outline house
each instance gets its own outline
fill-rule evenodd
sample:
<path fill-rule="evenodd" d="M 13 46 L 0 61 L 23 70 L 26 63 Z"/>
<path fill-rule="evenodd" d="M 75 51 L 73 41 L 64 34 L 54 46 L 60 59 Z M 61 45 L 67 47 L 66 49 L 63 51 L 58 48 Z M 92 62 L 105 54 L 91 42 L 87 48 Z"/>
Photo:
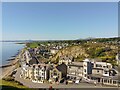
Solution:
<path fill-rule="evenodd" d="M 116 59 L 118 66 L 120 62 L 120 54 L 119 52 L 116 56 Z"/>
<path fill-rule="evenodd" d="M 52 48 L 50 50 L 51 55 L 52 54 L 56 54 L 58 51 L 58 49 Z"/>
<path fill-rule="evenodd" d="M 26 63 L 30 63 L 29 62 L 32 58 L 29 51 L 28 50 L 24 50 L 26 51 L 22 54 L 22 58 L 24 59 Z"/>
<path fill-rule="evenodd" d="M 33 78 L 33 72 L 32 74 L 33 70 L 32 67 L 27 66 L 29 65 L 24 64 L 21 69 L 20 76 L 21 78 L 28 79 L 32 80 Z"/>
<path fill-rule="evenodd" d="M 108 85 L 117 86 L 118 84 L 118 75 L 117 74 L 113 76 L 104 76 L 100 74 L 90 74 L 92 75 L 88 75 L 90 76 L 89 79 L 94 82 L 104 85 Z"/>
<path fill-rule="evenodd" d="M 33 71 L 33 79 L 32 80 L 33 82 L 44 83 L 45 80 L 48 80 L 48 74 L 49 70 L 48 72 L 48 66 L 44 64 L 34 64 L 32 65 Z"/>
<path fill-rule="evenodd" d="M 67 75 L 68 79 L 81 79 L 83 74 L 83 62 L 73 62 L 70 64 L 68 64 L 67 71 Z"/>
<path fill-rule="evenodd" d="M 67 65 L 72 63 L 73 59 L 73 57 L 71 56 L 60 56 L 59 59 L 59 64 L 62 64 L 63 63 Z"/>
<path fill-rule="evenodd" d="M 40 50 L 39 51 L 39 47 L 35 48 L 34 49 L 34 54 L 39 54 Z"/>
<path fill-rule="evenodd" d="M 116 75 L 117 76 L 107 77 L 103 77 L 101 78 L 101 82 L 100 83 L 107 85 L 111 85 L 118 86 L 118 76 Z"/>
<path fill-rule="evenodd" d="M 50 76 L 49 82 L 60 82 L 62 79 L 67 77 L 67 66 L 63 63 L 59 65 L 54 67 L 50 70 L 50 75 L 49 78 Z"/>
<path fill-rule="evenodd" d="M 93 60 L 92 60 L 87 59 L 83 60 L 83 62 L 73 62 L 70 64 L 68 64 L 67 75 L 68 78 L 72 80 L 80 80 L 82 77 L 82 80 L 87 81 L 85 80 L 92 82 L 97 81 L 95 82 L 100 83 L 108 85 L 116 85 L 115 81 L 116 82 L 117 82 L 115 77 L 117 77 L 117 73 L 118 73 L 112 66 L 110 63 L 102 62 L 97 62 Z M 109 83 L 109 79 L 111 79 L 111 80 Z"/>
<path fill-rule="evenodd" d="M 22 59 L 24 60 L 21 60 L 30 65 L 34 64 L 38 64 L 39 62 L 35 56 L 33 55 L 31 55 L 31 51 L 29 50 L 25 50 L 25 51 L 22 56 Z"/>
<path fill-rule="evenodd" d="M 110 76 L 110 70 L 112 69 L 112 65 L 110 63 L 102 62 L 94 62 L 93 65 L 92 74 L 100 74 L 104 76 Z"/>
<path fill-rule="evenodd" d="M 96 81 L 94 82 L 99 83 L 107 85 L 117 85 L 118 78 L 117 80 L 118 75 L 117 71 L 112 67 L 112 64 L 104 62 L 97 62 L 93 61 L 95 62 L 90 62 L 91 64 L 92 69 L 90 69 L 90 72 L 92 70 L 92 73 L 87 74 L 87 78 L 85 79 L 89 79 L 91 81 Z"/>
<path fill-rule="evenodd" d="M 34 64 L 30 66 L 26 65 L 22 66 L 21 72 L 20 75 L 21 78 L 28 79 L 32 81 L 32 82 L 39 83 L 44 83 L 44 81 L 49 79 L 49 70 L 50 66 L 45 64 Z"/>

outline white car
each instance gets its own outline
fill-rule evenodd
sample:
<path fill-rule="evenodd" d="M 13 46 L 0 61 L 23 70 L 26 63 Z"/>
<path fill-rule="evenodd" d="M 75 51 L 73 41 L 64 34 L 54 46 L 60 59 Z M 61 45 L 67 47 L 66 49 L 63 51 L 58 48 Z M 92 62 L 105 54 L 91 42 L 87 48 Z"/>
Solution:
<path fill-rule="evenodd" d="M 81 82 L 78 80 L 76 80 L 75 83 L 78 84 Z"/>

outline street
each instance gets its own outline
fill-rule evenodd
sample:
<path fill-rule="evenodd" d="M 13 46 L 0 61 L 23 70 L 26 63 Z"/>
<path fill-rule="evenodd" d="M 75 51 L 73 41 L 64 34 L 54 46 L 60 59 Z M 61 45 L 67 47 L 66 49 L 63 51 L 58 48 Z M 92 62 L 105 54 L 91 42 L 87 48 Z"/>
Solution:
<path fill-rule="evenodd" d="M 16 73 L 15 76 L 15 80 L 20 82 L 24 85 L 30 88 L 49 88 L 51 86 L 54 88 L 116 88 L 114 87 L 110 87 L 106 86 L 108 87 L 104 86 L 104 87 L 100 85 L 96 85 L 96 86 L 93 84 L 86 83 L 74 84 L 68 84 L 66 85 L 62 84 L 56 85 L 58 84 L 52 84 L 42 83 L 44 84 L 40 83 L 33 83 L 32 81 L 21 78 L 20 77 L 20 68 L 18 68 Z"/>

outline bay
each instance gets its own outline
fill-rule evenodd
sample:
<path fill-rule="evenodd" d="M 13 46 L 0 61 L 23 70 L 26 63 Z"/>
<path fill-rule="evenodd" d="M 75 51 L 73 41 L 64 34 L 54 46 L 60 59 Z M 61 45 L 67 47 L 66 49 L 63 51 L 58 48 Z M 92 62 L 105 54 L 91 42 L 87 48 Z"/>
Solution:
<path fill-rule="evenodd" d="M 15 56 L 19 51 L 20 50 L 23 48 L 24 48 L 24 44 L 15 44 L 18 42 L 0 42 L 0 59 L 1 63 L 0 61 L 0 67 L 1 65 L 5 65 L 10 61 L 6 61 L 9 59 L 13 56 Z"/>

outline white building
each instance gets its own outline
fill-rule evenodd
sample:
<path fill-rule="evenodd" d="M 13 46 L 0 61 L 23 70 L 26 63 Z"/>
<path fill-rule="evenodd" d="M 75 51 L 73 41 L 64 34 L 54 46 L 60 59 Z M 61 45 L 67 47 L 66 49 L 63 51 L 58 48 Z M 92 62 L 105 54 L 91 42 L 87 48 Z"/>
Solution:
<path fill-rule="evenodd" d="M 68 65 L 68 76 L 77 78 L 82 77 L 84 79 L 89 79 L 90 76 L 94 76 L 95 75 L 96 76 L 97 75 L 105 77 L 103 76 L 107 77 L 106 76 L 108 77 L 114 75 L 114 71 L 116 71 L 111 67 L 113 66 L 109 63 L 103 62 L 96 62 L 94 61 L 90 62 L 92 61 L 88 59 L 84 59 L 86 60 L 83 60 L 83 62 L 73 62 L 69 64 Z"/>
<path fill-rule="evenodd" d="M 29 63 L 29 62 L 32 58 L 29 51 L 28 50 L 25 50 L 24 54 L 23 52 L 23 59 L 27 62 L 25 63 Z"/>
<path fill-rule="evenodd" d="M 92 64 L 89 59 L 85 59 L 84 61 L 83 59 L 83 78 L 87 79 L 88 77 L 87 76 L 88 74 L 92 74 Z"/>
<path fill-rule="evenodd" d="M 102 73 L 103 76 L 110 76 L 110 74 L 109 70 L 112 69 L 112 65 L 110 63 L 102 62 L 91 62 L 95 64 L 92 65 L 94 65 L 93 69 L 96 69 L 94 68 L 98 69 L 102 69 L 103 72 Z M 93 72 L 94 72 L 94 71 L 93 70 Z M 99 72 L 99 71 L 98 70 L 98 72 Z"/>
<path fill-rule="evenodd" d="M 119 66 L 120 60 L 120 54 L 119 52 L 116 56 L 117 63 Z"/>
<path fill-rule="evenodd" d="M 56 54 L 58 51 L 58 49 L 50 49 L 50 51 L 52 54 Z"/>
<path fill-rule="evenodd" d="M 26 65 L 27 66 L 22 66 L 20 77 L 22 78 L 31 80 L 32 82 L 39 83 L 44 83 L 45 80 L 48 80 L 49 74 L 49 70 L 48 72 L 49 66 L 45 64 L 34 64 L 30 66 Z"/>
<path fill-rule="evenodd" d="M 59 64 L 62 64 L 63 63 L 67 65 L 72 63 L 73 57 L 69 56 L 68 57 L 66 56 L 62 56 L 60 57 L 59 58 Z"/>

